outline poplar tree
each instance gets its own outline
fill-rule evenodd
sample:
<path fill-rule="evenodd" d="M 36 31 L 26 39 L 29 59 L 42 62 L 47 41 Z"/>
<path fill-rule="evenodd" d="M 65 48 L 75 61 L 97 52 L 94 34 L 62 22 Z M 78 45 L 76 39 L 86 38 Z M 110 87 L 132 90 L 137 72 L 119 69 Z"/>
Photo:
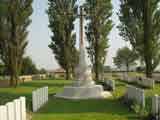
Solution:
<path fill-rule="evenodd" d="M 1 32 L 0 39 L 1 39 L 0 44 L 1 59 L 2 59 L 11 78 L 10 83 L 11 86 L 15 86 L 19 85 L 20 81 L 19 80 L 19 76 L 21 73 L 21 67 L 23 56 L 25 52 L 25 49 L 28 43 L 27 38 L 28 33 L 27 28 L 31 22 L 30 17 L 32 13 L 32 0 L 7 0 L 9 1 L 5 1 L 5 15 L 0 22 L 2 23 L 0 29 L 0 34 Z"/>
<path fill-rule="evenodd" d="M 87 40 L 89 44 L 87 48 L 88 53 L 92 64 L 95 75 L 95 79 L 98 80 L 99 80 L 100 72 L 101 74 L 106 59 L 107 49 L 109 47 L 108 42 L 108 36 L 112 28 L 112 23 L 111 19 L 112 11 L 112 7 L 111 0 L 86 0 L 86 5 L 85 3 L 87 18 L 86 16 L 88 23 L 86 28 L 86 32 Z"/>
<path fill-rule="evenodd" d="M 66 71 L 66 78 L 67 80 L 70 79 L 71 75 L 73 72 L 73 70 L 77 62 L 78 57 L 76 47 L 75 48 L 76 40 L 75 35 L 73 32 L 74 26 L 74 22 L 76 18 L 75 12 L 76 8 L 76 0 L 49 0 L 49 7 L 47 12 L 49 17 L 49 28 L 51 29 L 52 35 L 51 40 L 52 40 L 50 44 L 49 43 L 49 47 L 53 52 L 54 54 L 56 59 L 61 67 Z"/>
<path fill-rule="evenodd" d="M 155 68 L 158 66 L 160 57 L 160 43 L 159 39 L 160 31 L 160 13 L 159 4 L 160 0 L 120 0 L 121 4 L 120 5 L 120 11 L 119 16 L 121 23 L 119 26 L 120 34 L 125 41 L 129 41 L 134 49 L 144 62 L 145 64 L 146 72 L 146 76 L 148 77 L 152 77 L 152 74 Z"/>

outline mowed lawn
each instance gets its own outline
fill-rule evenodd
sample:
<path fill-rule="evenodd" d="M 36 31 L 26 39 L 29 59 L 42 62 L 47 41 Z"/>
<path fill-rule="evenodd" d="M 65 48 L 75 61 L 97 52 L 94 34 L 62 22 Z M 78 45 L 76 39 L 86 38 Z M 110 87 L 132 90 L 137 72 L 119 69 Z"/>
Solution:
<path fill-rule="evenodd" d="M 27 109 L 31 109 L 31 92 L 37 88 L 44 86 L 48 86 L 49 88 L 50 97 L 49 98 L 49 102 L 45 105 L 36 113 L 32 113 L 33 120 L 137 120 L 136 116 L 133 111 L 131 111 L 119 101 L 119 98 L 124 95 L 125 91 L 125 87 L 124 83 L 117 82 L 116 87 L 116 91 L 113 92 L 113 97 L 108 99 L 100 100 L 66 100 L 54 98 L 53 95 L 54 94 L 63 90 L 63 85 L 68 85 L 72 82 L 71 81 L 61 80 L 44 80 L 38 81 L 40 80 L 37 80 L 24 84 L 17 88 L 0 88 L 0 104 L 4 104 L 7 102 L 19 97 L 20 96 L 26 96 L 27 100 Z M 158 84 L 154 90 L 146 90 L 148 109 L 150 109 L 148 104 L 151 104 L 151 96 L 155 93 L 160 93 L 160 87 Z"/>

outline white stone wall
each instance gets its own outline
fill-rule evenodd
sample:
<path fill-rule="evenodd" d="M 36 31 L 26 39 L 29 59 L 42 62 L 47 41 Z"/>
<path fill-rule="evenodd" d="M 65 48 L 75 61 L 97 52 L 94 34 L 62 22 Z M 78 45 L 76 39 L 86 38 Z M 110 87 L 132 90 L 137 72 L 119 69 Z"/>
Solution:
<path fill-rule="evenodd" d="M 144 90 L 139 88 L 133 87 L 135 86 L 127 85 L 126 86 L 126 96 L 128 99 L 135 100 L 144 107 L 145 107 L 145 101 Z"/>
<path fill-rule="evenodd" d="M 26 102 L 25 97 L 20 97 L 19 99 L 15 99 L 13 102 L 9 102 L 5 105 L 1 105 L 0 108 L 0 120 L 26 120 Z"/>
<path fill-rule="evenodd" d="M 32 106 L 33 112 L 37 112 L 44 104 L 48 102 L 48 87 L 42 87 L 44 88 L 40 88 L 32 92 Z"/>
<path fill-rule="evenodd" d="M 115 90 L 115 81 L 113 80 L 106 80 L 105 83 L 107 86 L 111 87 L 112 90 Z"/>

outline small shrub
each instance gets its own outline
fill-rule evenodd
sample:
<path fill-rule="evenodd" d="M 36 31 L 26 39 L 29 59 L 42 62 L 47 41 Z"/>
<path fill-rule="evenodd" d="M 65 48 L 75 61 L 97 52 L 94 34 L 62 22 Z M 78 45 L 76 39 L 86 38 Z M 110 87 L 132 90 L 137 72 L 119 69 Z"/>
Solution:
<path fill-rule="evenodd" d="M 136 102 L 138 101 L 134 101 L 132 106 L 131 107 L 132 110 L 137 114 L 140 119 L 144 119 L 147 115 L 147 112 L 145 108 L 141 105 Z"/>
<path fill-rule="evenodd" d="M 146 117 L 144 120 L 160 120 L 160 113 L 154 114 L 150 111 L 150 112 Z"/>
<path fill-rule="evenodd" d="M 102 85 L 104 90 L 111 91 L 113 91 L 113 88 L 106 84 L 105 82 L 97 81 L 96 84 Z"/>
<path fill-rule="evenodd" d="M 156 119 L 156 115 L 155 115 L 151 113 L 147 115 L 144 119 L 145 120 L 159 120 L 157 119 Z"/>
<path fill-rule="evenodd" d="M 131 110 L 132 110 L 131 107 L 133 105 L 134 101 L 130 99 L 127 98 L 125 94 L 124 96 L 119 99 L 122 103 L 123 104 L 129 108 Z"/>

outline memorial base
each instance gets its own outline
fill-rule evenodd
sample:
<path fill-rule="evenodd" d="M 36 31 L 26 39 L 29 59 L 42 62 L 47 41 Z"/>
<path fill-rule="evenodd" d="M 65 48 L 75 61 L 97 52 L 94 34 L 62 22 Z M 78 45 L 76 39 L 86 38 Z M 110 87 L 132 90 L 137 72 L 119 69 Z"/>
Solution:
<path fill-rule="evenodd" d="M 111 93 L 106 91 L 103 91 L 103 87 L 100 85 L 93 85 L 91 86 L 68 86 L 64 87 L 64 89 L 62 93 L 59 93 L 55 95 L 55 97 L 67 99 L 97 99 L 106 98 L 111 96 Z"/>

